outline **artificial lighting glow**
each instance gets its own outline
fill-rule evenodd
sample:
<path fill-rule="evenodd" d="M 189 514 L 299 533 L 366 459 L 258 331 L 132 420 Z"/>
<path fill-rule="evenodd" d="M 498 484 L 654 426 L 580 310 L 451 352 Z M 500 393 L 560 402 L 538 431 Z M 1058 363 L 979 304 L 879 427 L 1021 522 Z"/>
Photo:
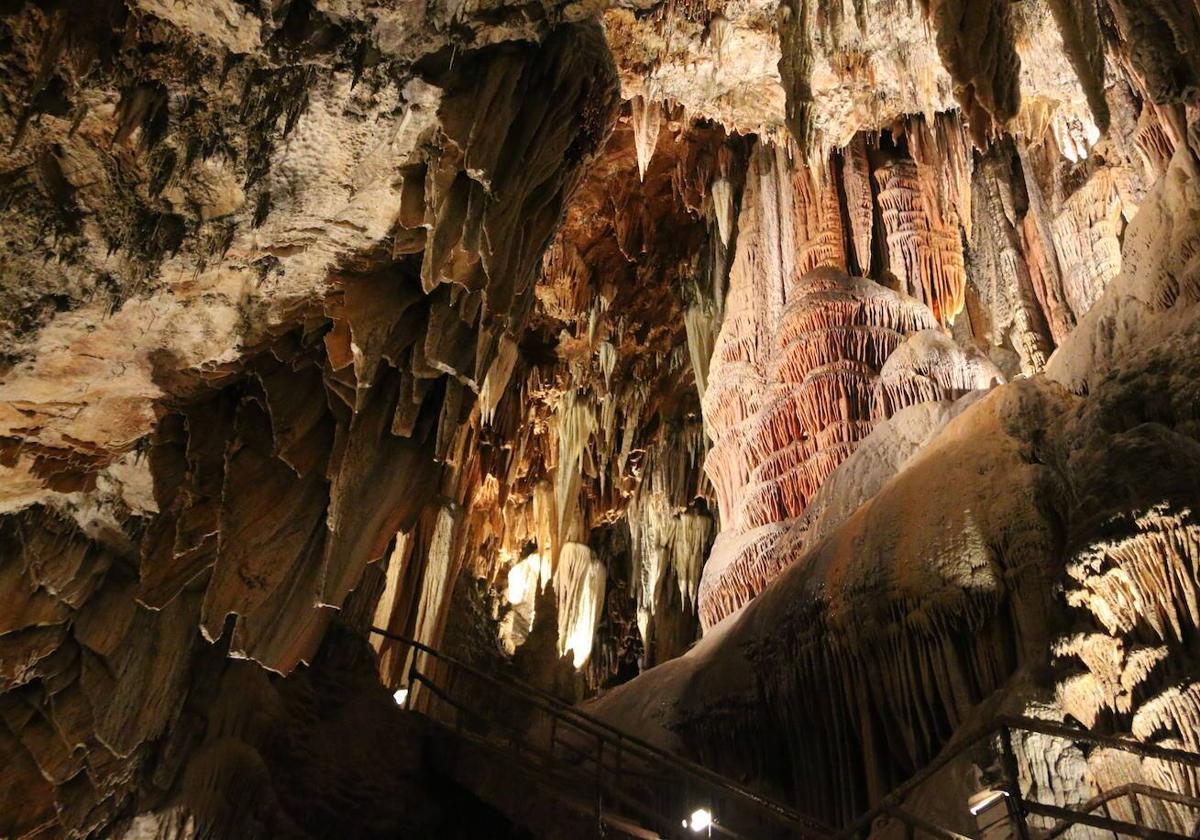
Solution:
<path fill-rule="evenodd" d="M 590 656 L 593 640 L 593 631 L 587 626 L 582 625 L 575 628 L 570 635 L 567 648 L 572 651 L 573 664 L 576 669 L 582 668 Z"/>
<path fill-rule="evenodd" d="M 698 833 L 707 829 L 713 825 L 713 819 L 710 811 L 704 808 L 700 808 L 692 812 L 689 819 L 682 822 L 683 827 L 689 828 L 694 832 Z"/>
<path fill-rule="evenodd" d="M 408 695 L 408 688 L 400 688 L 395 692 L 393 696 L 396 703 L 401 706 L 405 705 Z"/>
<path fill-rule="evenodd" d="M 969 810 L 973 816 L 977 816 L 984 811 L 988 809 L 1008 795 L 1006 791 L 984 791 L 974 796 L 968 804 Z"/>
<path fill-rule="evenodd" d="M 550 558 L 534 553 L 513 566 L 508 572 L 506 597 L 509 603 L 514 606 L 527 602 L 532 606 L 534 596 L 540 583 L 550 579 Z"/>

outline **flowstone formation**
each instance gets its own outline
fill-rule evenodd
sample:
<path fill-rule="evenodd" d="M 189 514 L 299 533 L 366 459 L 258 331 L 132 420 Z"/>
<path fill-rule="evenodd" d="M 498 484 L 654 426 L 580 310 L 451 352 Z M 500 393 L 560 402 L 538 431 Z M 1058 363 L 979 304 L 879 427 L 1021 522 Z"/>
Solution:
<path fill-rule="evenodd" d="M 575 701 L 596 695 L 595 713 L 832 823 L 848 822 L 996 713 L 1032 714 L 1150 743 L 1200 750 L 1196 607 L 1200 254 L 1200 8 L 1188 0 L 795 0 L 405 4 L 387 0 L 108 0 L 84 4 L 15 1 L 0 5 L 0 591 L 0 837 L 247 837 L 477 833 L 498 815 L 423 763 L 424 726 L 399 719 L 389 692 L 407 681 L 409 649 L 368 632 L 378 626 Z M 1016 744 L 1023 787 L 1061 805 L 1140 781 L 1195 796 L 1199 780 L 1157 762 L 1030 741 Z M 959 832 L 978 769 L 959 762 L 911 805 Z M 1191 833 L 1187 809 L 1163 806 L 1146 817 L 1154 828 Z M 376 760 L 369 732 L 401 746 Z"/>
<path fill-rule="evenodd" d="M 181 220 L 176 270 L 160 267 L 153 290 L 62 345 L 46 344 L 5 381 L 6 505 L 20 506 L 21 478 L 41 480 L 40 502 L 6 519 L 3 677 L 7 741 L 1 833 L 10 837 L 45 831 L 84 836 L 184 796 L 201 833 L 224 831 L 204 822 L 208 798 L 237 788 L 238 763 L 209 767 L 199 794 L 185 786 L 190 747 L 211 711 L 192 689 L 214 677 L 199 664 L 214 652 L 285 674 L 314 659 L 332 621 L 352 621 L 349 596 L 378 598 L 378 580 L 364 581 L 364 569 L 384 556 L 399 530 L 429 548 L 416 620 L 429 637 L 447 620 L 436 594 L 454 587 L 452 540 L 470 501 L 479 454 L 468 416 L 505 336 L 522 332 L 543 250 L 590 159 L 601 148 L 616 115 L 615 72 L 596 26 L 557 27 L 539 43 L 518 42 L 431 56 L 427 65 L 375 64 L 376 77 L 339 57 L 355 40 L 309 10 L 279 29 L 280 51 L 300 63 L 292 115 L 258 129 L 237 116 L 209 129 L 227 132 L 222 155 L 193 148 L 196 161 L 223 159 L 234 184 L 260 190 L 259 205 L 225 209 L 227 241 L 215 252 L 204 244 L 213 227 L 198 220 L 201 239 L 185 239 L 188 223 Z M 121 172 L 106 148 L 148 167 L 163 156 L 179 165 L 194 136 L 186 114 L 169 111 L 166 86 L 156 110 L 112 100 L 106 111 L 85 101 L 102 93 L 106 72 L 165 72 L 152 50 L 139 68 L 136 56 L 108 57 L 79 91 L 79 117 L 111 121 L 95 133 L 71 133 L 68 119 L 42 116 L 50 156 L 72 142 Z M 302 174 L 337 133 L 338 118 L 354 125 L 387 119 L 383 140 L 343 136 L 344 170 L 329 161 L 335 192 Z M 214 84 L 216 93 L 182 87 L 178 94 L 191 111 L 234 106 L 220 98 L 231 69 L 208 57 L 174 84 Z M 29 9 L 8 24 L 44 28 L 49 44 L 80 42 L 68 16 Z M 251 116 L 287 90 L 246 70 L 242 108 Z M 200 309 L 222 313 L 220 327 L 202 322 L 180 335 L 186 313 L 168 303 L 177 295 L 197 295 Z M 253 295 L 254 283 L 320 283 L 321 296 Z M 80 380 L 100 378 L 72 411 L 64 400 Z M 315 99 L 317 89 L 340 99 L 335 120 Z M 129 31 L 163 25 L 129 12 Z M 242 299 L 224 300 L 214 288 L 230 280 Z M 135 197 L 148 195 L 127 165 L 124 176 Z M 381 180 L 390 204 L 382 218 L 377 205 Z M 156 316 L 169 320 L 164 333 L 152 332 Z M 255 315 L 257 302 L 281 311 Z"/>
<path fill-rule="evenodd" d="M 971 358 L 940 331 L 936 312 L 958 311 L 965 289 L 965 276 L 951 289 L 924 287 L 920 292 L 934 307 L 865 279 L 845 275 L 849 257 L 841 223 L 844 213 L 834 184 L 818 190 L 812 170 L 790 165 L 783 149 L 766 146 L 752 157 L 739 223 L 738 252 L 731 269 L 724 321 L 714 349 L 704 401 L 706 428 L 714 441 L 705 464 L 722 512 L 722 528 L 699 590 L 699 618 L 708 629 L 766 588 L 788 561 L 776 544 L 787 522 L 799 519 L 821 486 L 877 423 L 909 404 L 957 396 L 1001 382 L 1004 375 L 984 358 Z M 922 254 L 922 261 L 910 267 L 916 276 L 928 276 L 943 263 L 927 241 L 913 242 L 900 233 L 895 239 L 898 254 Z M 897 189 L 883 176 L 879 200 L 884 220 L 902 217 L 886 197 Z M 962 266 L 961 246 L 951 264 Z"/>
<path fill-rule="evenodd" d="M 946 742 L 1002 711 L 1065 720 L 1161 745 L 1195 749 L 1194 661 L 1187 640 L 1195 630 L 1194 583 L 1199 555 L 1193 511 L 1200 492 L 1195 482 L 1197 335 L 1198 149 L 1183 147 L 1127 233 L 1123 271 L 1051 361 L 1047 373 L 999 387 L 984 398 L 970 394 L 946 410 L 920 403 L 901 411 L 865 439 L 810 506 L 810 515 L 787 523 L 771 543 L 778 579 L 689 653 L 604 696 L 591 709 L 732 775 L 756 778 L 829 821 L 848 820 L 931 760 Z M 1195 777 L 1166 763 L 1102 750 L 1065 756 L 1057 765 L 1037 739 L 1017 745 L 1023 789 L 1055 804 L 1078 805 L 1119 784 L 1142 783 L 1195 796 Z M 958 772 L 917 797 L 924 814 L 958 830 L 972 830 L 963 806 L 973 791 L 970 772 Z M 1190 831 L 1192 819 L 1187 809 L 1163 807 L 1151 819 L 1165 830 Z"/>

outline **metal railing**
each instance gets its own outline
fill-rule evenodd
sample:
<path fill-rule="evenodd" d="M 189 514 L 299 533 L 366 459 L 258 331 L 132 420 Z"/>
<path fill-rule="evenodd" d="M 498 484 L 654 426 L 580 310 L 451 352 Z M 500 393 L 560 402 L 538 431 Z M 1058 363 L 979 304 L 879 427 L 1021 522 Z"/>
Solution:
<path fill-rule="evenodd" d="M 894 819 L 904 825 L 909 838 L 919 833 L 943 840 L 976 840 L 977 834 L 937 826 L 903 807 L 911 795 L 966 752 L 985 746 L 998 757 L 1014 833 L 1019 840 L 1053 840 L 1077 824 L 1150 840 L 1193 840 L 1189 836 L 1143 824 L 1142 800 L 1193 809 L 1200 817 L 1200 798 L 1136 782 L 1106 791 L 1075 810 L 1034 800 L 1022 795 L 1013 733 L 1033 733 L 1120 751 L 1200 771 L 1200 754 L 1091 733 L 1051 721 L 1004 716 L 950 748 L 844 829 L 835 829 L 689 760 L 625 732 L 544 691 L 501 671 L 487 672 L 414 640 L 374 627 L 370 632 L 409 649 L 406 705 L 454 729 L 459 735 L 519 757 L 525 770 L 552 776 L 575 806 L 586 801 L 597 822 L 625 830 L 633 823 L 660 837 L 695 837 L 681 826 L 681 819 L 700 806 L 714 815 L 713 834 L 746 840 L 858 840 L 869 835 L 881 820 Z M 1136 823 L 1111 816 L 1110 805 L 1124 799 Z M 1030 828 L 1030 816 L 1056 820 L 1048 830 Z"/>
<path fill-rule="evenodd" d="M 409 649 L 406 705 L 454 729 L 461 736 L 503 746 L 529 766 L 543 770 L 579 790 L 587 790 L 596 821 L 619 826 L 632 820 L 662 837 L 696 837 L 680 824 L 694 809 L 703 808 L 715 816 L 713 835 L 750 840 L 793 838 L 816 840 L 832 835 L 833 829 L 704 767 L 625 732 L 544 691 L 501 672 L 487 672 L 416 641 L 375 627 L 369 631 Z"/>
<path fill-rule="evenodd" d="M 1022 792 L 1013 740 L 1013 733 L 1033 733 L 1066 740 L 1073 744 L 1088 744 L 1200 770 L 1200 754 L 1092 733 L 1051 721 L 1030 718 L 999 717 L 989 726 L 966 738 L 885 797 L 878 806 L 861 816 L 850 826 L 836 835 L 836 840 L 851 840 L 869 835 L 880 818 L 896 818 L 906 825 L 910 835 L 920 831 L 942 840 L 975 840 L 975 833 L 961 833 L 927 823 L 901 807 L 906 799 L 963 754 L 985 745 L 997 751 L 1002 774 L 1001 788 L 1007 800 L 1014 832 L 1018 840 L 1052 840 L 1077 824 L 1150 840 L 1192 840 L 1186 835 L 1146 825 L 1138 797 L 1195 809 L 1200 817 L 1200 800 L 1177 792 L 1138 783 L 1127 784 L 1110 790 L 1073 809 L 1028 798 Z M 1129 799 L 1134 822 L 1112 817 L 1106 806 L 1122 798 Z M 1048 831 L 1032 829 L 1029 822 L 1031 816 L 1048 818 L 1056 821 Z M 1101 808 L 1107 809 L 1104 815 L 1093 813 Z"/>

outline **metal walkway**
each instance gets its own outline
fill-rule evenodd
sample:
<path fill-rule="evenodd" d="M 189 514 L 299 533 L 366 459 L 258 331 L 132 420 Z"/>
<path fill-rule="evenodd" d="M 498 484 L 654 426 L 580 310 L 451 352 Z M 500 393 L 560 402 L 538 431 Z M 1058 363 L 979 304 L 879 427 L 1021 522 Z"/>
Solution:
<path fill-rule="evenodd" d="M 925 835 L 942 840 L 981 840 L 983 833 L 956 831 L 932 824 L 904 807 L 911 795 L 964 753 L 990 754 L 1003 775 L 997 789 L 1008 811 L 1003 831 L 986 835 L 1029 840 L 1052 840 L 1076 825 L 1148 840 L 1193 840 L 1164 826 L 1200 819 L 1200 799 L 1144 784 L 1129 784 L 1107 791 L 1081 806 L 1067 808 L 1026 798 L 1018 781 L 1013 735 L 1035 733 L 1077 745 L 1113 749 L 1183 768 L 1193 780 L 1200 780 L 1200 754 L 1094 734 L 1052 722 L 1027 718 L 999 718 L 986 729 L 960 741 L 847 827 L 833 828 L 701 766 L 622 731 L 545 692 L 503 673 L 487 673 L 420 643 L 374 627 L 371 632 L 408 651 L 406 708 L 422 713 L 455 733 L 456 737 L 491 755 L 503 774 L 529 776 L 538 792 L 550 792 L 565 806 L 588 817 L 596 835 L 647 838 L 696 838 L 684 821 L 699 808 L 716 818 L 704 835 L 745 840 L 859 840 L 897 821 L 906 837 Z"/>

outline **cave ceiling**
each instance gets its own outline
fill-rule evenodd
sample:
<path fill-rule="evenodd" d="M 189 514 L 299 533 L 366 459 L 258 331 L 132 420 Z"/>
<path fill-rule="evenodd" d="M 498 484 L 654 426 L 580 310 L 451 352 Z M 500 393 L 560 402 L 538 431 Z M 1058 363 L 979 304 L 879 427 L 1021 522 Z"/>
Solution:
<path fill-rule="evenodd" d="M 513 674 L 572 703 L 599 695 L 597 713 L 832 821 L 849 819 L 927 763 L 989 701 L 1163 744 L 1199 749 L 1197 468 L 1200 8 L 1193 0 L 680 0 L 401 3 L 390 0 L 11 0 L 0 5 L 0 837 L 116 836 L 151 816 L 161 836 L 330 836 L 306 824 L 303 762 L 345 770 L 330 743 L 358 716 L 392 728 L 365 700 L 405 679 L 406 651 L 367 632 L 378 626 Z M 1198 781 L 1088 757 L 1054 793 L 1062 800 L 1114 780 L 1153 780 L 1195 794 Z M 433 832 L 442 813 L 397 810 L 379 818 Z M 217 804 L 251 778 L 261 801 L 254 813 Z M 394 795 L 365 786 L 363 809 Z M 428 797 L 419 781 L 394 796 Z"/>

